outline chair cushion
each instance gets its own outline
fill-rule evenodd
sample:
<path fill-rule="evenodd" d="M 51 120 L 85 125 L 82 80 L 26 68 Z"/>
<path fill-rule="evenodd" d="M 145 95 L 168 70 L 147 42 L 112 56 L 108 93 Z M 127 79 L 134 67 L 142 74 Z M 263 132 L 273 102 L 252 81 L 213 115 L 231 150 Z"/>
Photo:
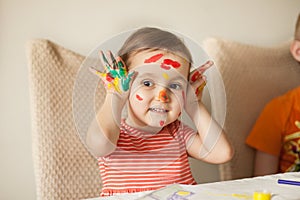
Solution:
<path fill-rule="evenodd" d="M 99 196 L 101 189 L 101 182 L 96 159 L 89 153 L 81 142 L 76 131 L 75 125 L 72 113 L 72 93 L 77 72 L 85 57 L 80 55 L 47 40 L 38 39 L 28 42 L 28 53 L 29 75 L 31 104 L 33 156 L 34 163 L 37 194 L 37 199 L 81 199 Z"/>
<path fill-rule="evenodd" d="M 225 40 L 221 38 L 209 38 L 203 41 L 203 47 L 216 64 L 218 73 L 210 73 L 207 80 L 212 83 L 209 92 L 212 104 L 211 105 L 212 112 L 218 121 L 222 121 L 221 117 L 225 115 L 224 128 L 235 150 L 235 154 L 232 160 L 224 164 L 220 164 L 220 172 L 221 180 L 226 180 L 253 176 L 254 150 L 245 144 L 245 140 L 260 113 L 265 105 L 273 98 L 286 92 L 287 91 L 300 85 L 300 68 L 299 63 L 294 60 L 289 51 L 290 41 L 284 43 L 277 46 L 269 47 L 262 47 Z M 225 89 L 226 103 L 218 101 L 212 98 L 218 93 Z M 224 88 L 216 86 L 214 86 L 214 81 L 218 75 L 219 72 L 224 84 Z"/>

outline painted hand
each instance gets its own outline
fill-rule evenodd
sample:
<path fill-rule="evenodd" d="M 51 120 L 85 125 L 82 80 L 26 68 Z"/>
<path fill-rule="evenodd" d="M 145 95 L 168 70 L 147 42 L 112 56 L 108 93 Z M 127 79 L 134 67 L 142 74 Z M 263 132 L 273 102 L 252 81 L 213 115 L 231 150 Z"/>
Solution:
<path fill-rule="evenodd" d="M 189 76 L 190 78 L 189 82 L 193 89 L 195 96 L 197 100 L 201 100 L 202 96 L 202 93 L 207 81 L 206 76 L 202 74 L 214 64 L 210 59 L 209 61 L 208 61 L 196 69 L 191 72 Z M 191 92 L 193 91 L 189 91 L 187 92 Z"/>
<path fill-rule="evenodd" d="M 210 60 L 208 61 L 196 69 L 191 72 L 189 76 L 189 84 L 187 90 L 187 100 L 185 104 L 185 108 L 188 113 L 193 111 L 198 101 L 201 101 L 203 90 L 206 84 L 206 82 L 207 80 L 205 75 L 202 74 L 214 64 L 213 61 Z"/>
<path fill-rule="evenodd" d="M 127 98 L 129 93 L 129 89 L 133 80 L 135 76 L 135 72 L 134 71 L 130 72 L 128 72 L 126 65 L 120 57 L 115 58 L 110 50 L 108 53 L 110 61 L 107 58 L 103 52 L 101 50 L 100 54 L 101 60 L 103 65 L 105 69 L 105 72 L 100 72 L 93 68 L 90 68 L 90 71 L 95 74 L 99 76 L 102 80 L 105 86 L 108 93 L 113 93 L 117 94 L 122 98 Z"/>

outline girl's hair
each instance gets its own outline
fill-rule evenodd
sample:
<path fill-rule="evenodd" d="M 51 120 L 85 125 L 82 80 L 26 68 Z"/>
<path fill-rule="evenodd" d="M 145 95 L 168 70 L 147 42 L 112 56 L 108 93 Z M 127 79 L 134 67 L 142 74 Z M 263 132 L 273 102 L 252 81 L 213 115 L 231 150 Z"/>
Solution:
<path fill-rule="evenodd" d="M 148 51 L 162 50 L 180 56 L 188 61 L 191 65 L 192 61 L 192 57 L 190 52 L 181 39 L 174 34 L 157 28 L 147 27 L 139 29 L 127 38 L 127 39 L 119 51 L 118 54 L 122 59 L 125 62 L 126 66 L 130 66 L 130 58 L 136 54 L 142 51 Z"/>

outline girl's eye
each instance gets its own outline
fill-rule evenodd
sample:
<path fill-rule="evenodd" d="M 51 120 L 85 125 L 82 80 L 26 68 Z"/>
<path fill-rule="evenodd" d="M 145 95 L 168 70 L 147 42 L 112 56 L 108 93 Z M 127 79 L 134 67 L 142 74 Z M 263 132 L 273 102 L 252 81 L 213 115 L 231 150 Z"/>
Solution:
<path fill-rule="evenodd" d="M 181 84 L 175 83 L 173 83 L 168 86 L 172 89 L 178 90 L 182 89 L 182 88 Z"/>
<path fill-rule="evenodd" d="M 153 82 L 148 80 L 144 80 L 143 83 L 144 86 L 149 87 L 153 86 Z"/>

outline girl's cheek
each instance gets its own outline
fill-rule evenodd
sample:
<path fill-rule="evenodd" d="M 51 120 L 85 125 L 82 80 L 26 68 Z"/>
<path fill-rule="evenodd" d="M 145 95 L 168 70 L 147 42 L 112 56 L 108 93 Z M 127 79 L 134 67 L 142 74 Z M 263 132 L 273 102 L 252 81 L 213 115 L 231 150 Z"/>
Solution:
<path fill-rule="evenodd" d="M 145 103 L 149 97 L 148 98 L 149 94 L 147 94 L 147 92 L 142 89 L 140 89 L 138 90 L 133 94 L 132 99 L 137 103 Z"/>
<path fill-rule="evenodd" d="M 136 93 L 135 96 L 136 100 L 139 101 L 143 101 L 143 98 L 140 94 Z"/>
<path fill-rule="evenodd" d="M 173 92 L 172 99 L 176 101 L 177 101 L 177 103 L 181 108 L 182 109 L 183 109 L 185 102 L 186 97 L 185 96 L 185 92 L 182 90 L 178 91 Z"/>

